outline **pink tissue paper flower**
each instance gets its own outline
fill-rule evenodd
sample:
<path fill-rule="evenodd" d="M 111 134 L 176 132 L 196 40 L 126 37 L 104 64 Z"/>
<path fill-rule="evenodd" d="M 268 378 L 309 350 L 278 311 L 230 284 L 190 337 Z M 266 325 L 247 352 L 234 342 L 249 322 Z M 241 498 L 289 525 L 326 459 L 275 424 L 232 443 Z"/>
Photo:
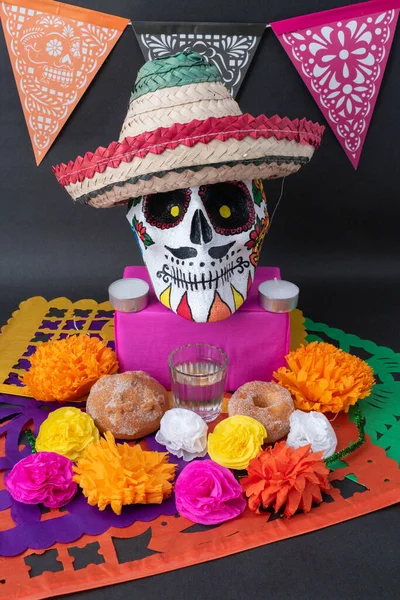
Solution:
<path fill-rule="evenodd" d="M 211 460 L 194 461 L 186 466 L 177 479 L 175 486 L 175 497 L 178 513 L 196 523 L 203 524 L 218 524 L 238 516 L 246 509 L 246 502 L 242 495 L 242 488 L 233 475 L 228 469 L 219 465 Z"/>
<path fill-rule="evenodd" d="M 40 503 L 49 508 L 60 508 L 69 502 L 77 491 L 77 485 L 73 480 L 72 461 L 66 457 L 53 452 L 39 452 L 28 456 L 18 462 L 13 468 L 5 481 L 6 488 L 14 500 L 26 504 L 36 504 Z"/>

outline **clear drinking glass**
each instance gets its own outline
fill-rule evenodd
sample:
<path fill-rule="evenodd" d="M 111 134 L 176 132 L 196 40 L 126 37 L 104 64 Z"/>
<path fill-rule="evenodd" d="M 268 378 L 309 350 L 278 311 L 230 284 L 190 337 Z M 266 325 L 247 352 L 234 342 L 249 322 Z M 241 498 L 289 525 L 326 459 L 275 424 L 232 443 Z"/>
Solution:
<path fill-rule="evenodd" d="M 179 347 L 170 354 L 168 359 L 171 377 L 171 385 L 174 407 L 186 408 L 193 411 L 199 415 L 207 422 L 213 421 L 221 413 L 228 363 L 228 357 L 222 350 L 215 346 L 204 344 L 191 344 Z"/>

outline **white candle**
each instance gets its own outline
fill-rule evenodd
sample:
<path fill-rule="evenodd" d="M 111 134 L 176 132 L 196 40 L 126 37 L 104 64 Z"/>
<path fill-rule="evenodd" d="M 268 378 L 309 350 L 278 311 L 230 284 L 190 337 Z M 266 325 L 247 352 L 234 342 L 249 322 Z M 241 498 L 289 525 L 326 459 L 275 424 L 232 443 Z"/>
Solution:
<path fill-rule="evenodd" d="M 276 279 L 265 281 L 259 285 L 259 301 L 261 306 L 266 310 L 273 312 L 288 312 L 294 309 L 297 305 L 299 293 L 299 288 L 294 283 Z"/>
<path fill-rule="evenodd" d="M 123 312 L 137 312 L 143 309 L 147 306 L 148 300 L 149 285 L 143 280 L 136 278 L 126 278 L 115 281 L 108 288 L 110 302 L 114 309 Z"/>

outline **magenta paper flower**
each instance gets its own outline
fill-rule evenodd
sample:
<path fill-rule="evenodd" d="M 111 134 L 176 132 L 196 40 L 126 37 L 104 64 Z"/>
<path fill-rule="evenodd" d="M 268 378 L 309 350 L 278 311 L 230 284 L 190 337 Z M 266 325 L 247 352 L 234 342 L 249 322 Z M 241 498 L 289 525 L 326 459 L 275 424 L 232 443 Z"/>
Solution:
<path fill-rule="evenodd" d="M 18 462 L 5 480 L 5 486 L 14 500 L 26 504 L 37 504 L 41 503 L 47 508 L 60 508 L 69 502 L 77 491 L 77 485 L 73 480 L 72 461 L 66 457 L 53 452 L 39 452 L 28 456 Z"/>
<path fill-rule="evenodd" d="M 194 522 L 207 525 L 212 524 L 218 524 L 234 518 L 239 515 L 245 510 L 246 502 L 242 495 L 242 488 L 228 469 L 219 465 L 211 460 L 194 461 L 185 467 L 177 479 L 175 486 L 175 499 L 178 513 Z"/>

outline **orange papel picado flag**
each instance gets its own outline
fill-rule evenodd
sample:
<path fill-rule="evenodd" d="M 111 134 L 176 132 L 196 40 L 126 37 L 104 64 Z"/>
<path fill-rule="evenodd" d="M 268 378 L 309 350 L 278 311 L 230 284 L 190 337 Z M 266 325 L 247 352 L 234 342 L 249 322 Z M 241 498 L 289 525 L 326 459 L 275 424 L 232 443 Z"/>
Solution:
<path fill-rule="evenodd" d="M 13 0 L 1 3 L 0 14 L 7 46 L 20 98 L 37 164 L 41 162 L 72 112 L 123 32 L 130 20 L 49 0 Z"/>

